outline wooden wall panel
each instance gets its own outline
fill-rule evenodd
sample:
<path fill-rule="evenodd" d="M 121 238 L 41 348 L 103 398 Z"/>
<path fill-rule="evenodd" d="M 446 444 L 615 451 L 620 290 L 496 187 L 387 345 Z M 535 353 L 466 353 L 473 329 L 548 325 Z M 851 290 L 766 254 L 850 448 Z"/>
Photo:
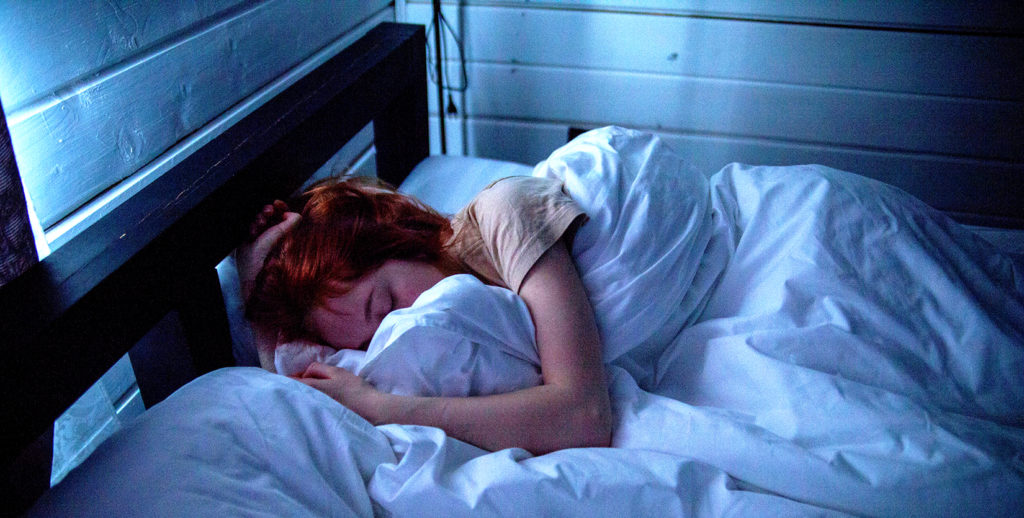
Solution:
<path fill-rule="evenodd" d="M 623 12 L 744 19 L 775 22 L 809 23 L 923 30 L 949 30 L 988 33 L 1021 33 L 1024 29 L 1024 6 L 1018 2 L 973 2 L 961 0 L 934 0 L 926 2 L 853 2 L 809 0 L 717 0 L 713 1 L 703 0 L 457 0 L 444 0 L 449 4 L 458 3 L 463 5 L 521 7 L 535 9 Z M 425 0 L 411 0 L 409 4 L 431 4 Z"/>
<path fill-rule="evenodd" d="M 999 162 L 986 162 L 928 155 L 841 149 L 822 145 L 789 144 L 766 140 L 662 133 L 664 140 L 685 158 L 690 167 L 709 176 L 731 162 L 762 165 L 819 164 L 865 175 L 910 191 L 937 208 L 958 212 L 963 191 L 986 190 L 985 204 L 1007 210 L 1019 205 L 1023 191 L 1012 181 L 1022 173 L 1020 166 Z M 511 121 L 496 119 L 473 119 L 467 123 L 469 140 L 466 145 L 471 155 L 517 162 L 533 165 L 546 158 L 554 148 L 564 143 L 568 126 L 555 123 Z M 1009 184 L 1007 189 L 992 189 L 991 185 Z"/>
<path fill-rule="evenodd" d="M 556 121 L 592 127 L 611 123 L 671 133 L 720 135 L 893 151 L 930 153 L 1003 160 L 1024 161 L 1024 146 L 1008 132 L 999 137 L 996 128 L 1024 128 L 1024 110 L 1019 103 L 914 95 L 889 94 L 856 90 L 773 84 L 618 71 L 472 63 L 469 68 L 471 88 L 461 109 L 471 118 L 499 118 L 532 121 Z"/>
<path fill-rule="evenodd" d="M 228 11 L 228 15 L 216 17 L 210 25 L 195 24 L 192 31 L 172 33 L 154 43 L 137 54 L 124 53 L 122 49 L 93 63 L 101 68 L 67 84 L 57 87 L 53 95 L 46 95 L 7 114 L 17 157 L 41 221 L 47 228 L 118 181 L 135 173 L 177 143 L 326 45 L 346 35 L 353 28 L 383 12 L 392 17 L 390 3 L 383 0 L 314 2 L 299 8 L 287 0 L 266 0 Z M 101 31 L 90 33 L 89 38 L 107 38 Z M 166 9 L 154 15 L 174 18 Z M 147 18 L 135 19 L 142 27 Z M 104 16 L 117 18 L 117 13 Z"/>
<path fill-rule="evenodd" d="M 989 99 L 1024 100 L 1024 90 L 1020 89 L 1024 48 L 1019 37 L 906 32 L 675 16 L 655 16 L 633 13 L 538 9 L 520 9 L 480 6 L 459 7 L 448 5 L 444 12 L 453 25 L 462 29 L 468 60 L 478 63 L 498 63 L 639 72 L 813 86 Z M 430 22 L 430 5 L 410 4 L 406 12 L 417 24 Z"/>
<path fill-rule="evenodd" d="M 237 16 L 239 12 L 253 9 L 242 0 L 208 0 L 197 2 L 115 2 L 104 0 L 52 0 L 46 1 L 0 3 L 0 61 L 5 73 L 0 92 L 8 109 L 13 112 L 77 83 L 135 56 L 158 52 L 160 48 L 174 44 L 175 37 L 204 30 Z"/>
<path fill-rule="evenodd" d="M 978 211 L 1023 215 L 1019 200 L 1024 197 L 1024 55 L 1023 5 L 987 5 L 983 7 L 959 1 L 894 4 L 793 2 L 678 2 L 468 0 L 444 3 L 446 16 L 463 41 L 470 86 L 465 95 L 453 94 L 459 115 L 447 117 L 449 151 L 535 163 L 564 141 L 566 128 L 619 124 L 661 133 L 711 174 L 730 161 L 763 164 L 821 163 L 875 177 L 904 188 L 934 205 L 952 211 Z M 396 9 L 413 22 L 430 23 L 430 2 L 416 0 Z M 451 44 L 448 65 L 453 78 L 458 64 Z"/>
<path fill-rule="evenodd" d="M 88 202 L 47 230 L 46 237 L 54 247 L 59 246 L 75 235 L 82 229 L 107 213 L 120 202 L 143 188 L 162 174 L 185 159 L 196 149 L 215 138 L 236 122 L 259 107 L 266 101 L 345 48 L 379 23 L 393 20 L 391 9 L 384 9 L 373 15 L 280 76 L 274 78 L 248 97 L 241 100 L 200 128 L 177 142 L 162 154 L 122 181 Z"/>

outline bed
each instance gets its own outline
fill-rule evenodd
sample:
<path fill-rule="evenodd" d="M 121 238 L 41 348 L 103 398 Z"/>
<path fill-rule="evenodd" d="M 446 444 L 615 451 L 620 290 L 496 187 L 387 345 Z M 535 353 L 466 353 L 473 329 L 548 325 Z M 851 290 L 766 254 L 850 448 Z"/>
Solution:
<path fill-rule="evenodd" d="M 196 376 L 107 442 L 34 506 L 33 515 L 516 515 L 845 516 L 1021 515 L 1024 486 L 1024 272 L 1018 232 L 989 230 L 987 239 L 885 184 L 819 166 L 771 167 L 732 165 L 710 177 L 691 170 L 654 136 L 615 127 L 586 132 L 536 166 L 428 156 L 423 28 L 385 23 L 276 98 L 0 293 L 5 322 L 3 340 L 16 368 L 4 380 L 4 407 L 9 414 L 3 449 L 7 493 L 29 505 L 41 491 L 34 478 L 53 418 L 170 311 L 179 316 Z M 234 365 L 229 312 L 213 267 L 244 239 L 249 217 L 265 200 L 289 194 L 367 123 L 373 123 L 378 175 L 447 212 L 497 176 L 530 175 L 559 177 L 588 214 L 573 251 L 600 320 L 616 423 L 612 448 L 572 449 L 536 457 L 519 448 L 490 453 L 448 437 L 439 429 L 396 425 L 374 427 L 328 397 L 283 376 Z M 516 298 L 461 277 L 447 280 L 415 311 L 445 313 L 449 319 L 435 328 L 396 318 L 377 348 L 335 359 L 398 391 L 483 393 L 536 383 L 529 319 Z M 412 382 L 398 370 L 409 355 L 437 360 L 405 366 L 423 374 Z M 1021 214 L 1002 214 L 990 221 L 1023 228 Z M 431 383 L 454 368 L 466 372 L 447 383 Z M 157 351 L 150 362 L 159 377 L 162 357 Z"/>

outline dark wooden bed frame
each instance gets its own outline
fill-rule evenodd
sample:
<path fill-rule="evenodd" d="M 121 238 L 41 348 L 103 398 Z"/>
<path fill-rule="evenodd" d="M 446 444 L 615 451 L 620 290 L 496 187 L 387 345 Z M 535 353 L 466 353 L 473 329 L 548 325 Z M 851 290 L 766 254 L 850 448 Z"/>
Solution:
<path fill-rule="evenodd" d="M 49 487 L 53 421 L 130 349 L 142 396 L 148 406 L 190 378 L 234 363 L 226 313 L 215 266 L 247 237 L 248 223 L 262 204 L 295 191 L 345 143 L 368 124 L 373 125 L 378 176 L 396 185 L 429 153 L 424 27 L 385 22 L 257 109 L 11 283 L 0 288 L 0 343 L 9 368 L 0 382 L 4 425 L 0 442 L 3 470 L 3 513 L 18 514 Z M 137 351 L 132 347 L 169 314 L 176 314 L 186 343 L 179 352 Z M 159 368 L 164 354 L 191 357 L 169 387 Z"/>

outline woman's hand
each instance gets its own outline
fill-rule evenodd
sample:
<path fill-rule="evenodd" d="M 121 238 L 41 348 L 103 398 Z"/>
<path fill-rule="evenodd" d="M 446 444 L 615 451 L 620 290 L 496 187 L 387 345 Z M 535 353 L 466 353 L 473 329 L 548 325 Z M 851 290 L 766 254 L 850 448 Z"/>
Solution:
<path fill-rule="evenodd" d="M 262 269 L 270 251 L 277 242 L 301 220 L 299 213 L 288 212 L 288 206 L 282 201 L 276 200 L 271 204 L 265 205 L 250 226 L 249 242 L 237 248 L 234 253 L 239 277 L 241 294 L 244 301 L 248 301 L 258 275 Z M 275 372 L 274 363 L 274 349 L 277 344 L 278 332 L 252 322 L 255 345 L 257 349 L 261 367 L 271 372 Z"/>
<path fill-rule="evenodd" d="M 294 378 L 301 382 L 326 394 L 374 424 L 382 424 L 376 410 L 381 407 L 380 402 L 385 396 L 362 378 L 344 369 L 320 363 L 314 362 L 301 374 Z"/>
<path fill-rule="evenodd" d="M 275 244 L 301 220 L 299 213 L 289 212 L 286 204 L 280 200 L 276 200 L 271 204 L 265 205 L 250 226 L 250 241 L 236 249 L 235 256 L 243 299 L 247 300 L 252 291 L 256 279 L 263 266 L 268 254 Z"/>

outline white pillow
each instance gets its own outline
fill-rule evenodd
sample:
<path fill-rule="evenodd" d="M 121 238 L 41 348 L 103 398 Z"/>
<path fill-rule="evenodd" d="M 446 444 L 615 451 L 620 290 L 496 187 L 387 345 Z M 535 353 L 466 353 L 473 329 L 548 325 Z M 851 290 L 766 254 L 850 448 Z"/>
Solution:
<path fill-rule="evenodd" d="M 402 183 L 399 187 L 399 191 L 414 196 L 443 214 L 455 214 L 471 201 L 478 193 L 494 181 L 511 176 L 529 176 L 533 169 L 529 166 L 517 163 L 480 158 L 459 156 L 431 156 L 419 163 Z"/>
<path fill-rule="evenodd" d="M 329 348 L 309 343 L 296 343 L 279 346 L 275 354 L 275 366 L 281 374 L 300 374 L 313 360 L 345 368 L 363 377 L 379 390 L 402 395 L 437 396 L 467 396 L 503 393 L 538 385 L 541 381 L 534 327 L 529 312 L 521 298 L 509 290 L 486 285 L 471 274 L 449 276 L 419 296 L 411 307 L 394 311 L 385 317 L 366 351 L 344 350 L 335 352 Z"/>

